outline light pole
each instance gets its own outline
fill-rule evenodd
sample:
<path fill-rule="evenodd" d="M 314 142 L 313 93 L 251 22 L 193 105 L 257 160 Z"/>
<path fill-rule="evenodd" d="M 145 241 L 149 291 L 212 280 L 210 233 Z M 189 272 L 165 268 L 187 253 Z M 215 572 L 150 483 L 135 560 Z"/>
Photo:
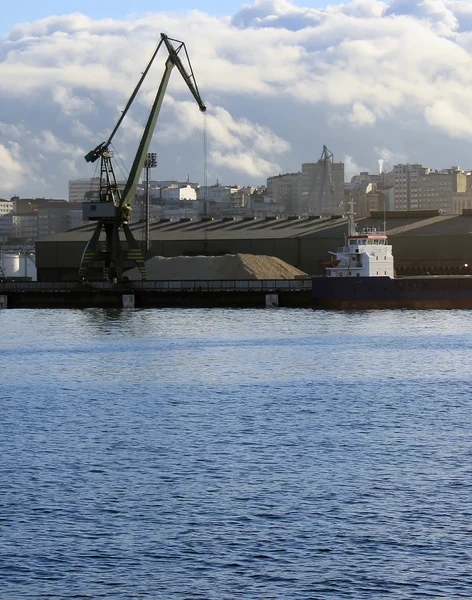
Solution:
<path fill-rule="evenodd" d="M 150 169 L 157 167 L 157 153 L 148 153 L 144 163 L 145 173 L 145 259 L 147 259 L 149 254 L 150 246 L 150 182 L 149 175 Z"/>

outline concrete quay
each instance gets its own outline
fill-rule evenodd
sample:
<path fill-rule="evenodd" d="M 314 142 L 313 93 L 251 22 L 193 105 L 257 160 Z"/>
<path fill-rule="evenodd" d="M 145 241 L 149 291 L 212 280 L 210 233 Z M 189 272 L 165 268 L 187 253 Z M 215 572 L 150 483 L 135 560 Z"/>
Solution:
<path fill-rule="evenodd" d="M 265 281 L 250 280 L 246 281 L 159 281 L 131 282 L 124 284 L 117 284 L 101 282 L 56 282 L 52 283 L 40 282 L 0 282 L 0 308 L 20 308 L 27 309 L 50 308 L 80 309 L 91 308 L 254 308 L 274 307 L 301 308 L 311 307 L 311 279 L 297 280 Z"/>

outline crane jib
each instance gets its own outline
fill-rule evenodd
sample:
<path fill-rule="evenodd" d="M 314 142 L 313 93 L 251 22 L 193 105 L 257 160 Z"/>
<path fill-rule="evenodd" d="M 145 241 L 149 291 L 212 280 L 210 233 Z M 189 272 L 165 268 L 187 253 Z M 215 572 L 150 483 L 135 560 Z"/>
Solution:
<path fill-rule="evenodd" d="M 105 279 L 112 280 L 120 279 L 126 262 L 132 259 L 139 268 L 144 280 L 146 276 L 143 255 L 129 228 L 131 206 L 134 201 L 138 184 L 170 78 L 173 67 L 177 67 L 202 112 L 206 111 L 206 107 L 201 98 L 187 51 L 184 43 L 170 38 L 165 34 L 161 34 L 161 39 L 119 119 L 107 141 L 100 144 L 86 155 L 86 162 L 93 162 L 101 158 L 101 172 L 98 202 L 84 203 L 84 218 L 97 222 L 97 227 L 85 249 L 80 266 L 79 274 L 82 278 L 93 262 L 100 260 L 103 264 L 103 272 Z M 114 154 L 108 150 L 113 139 L 136 96 L 163 42 L 169 54 L 165 64 L 165 69 L 148 118 L 127 180 L 123 192 L 121 193 L 114 173 L 112 160 Z M 120 229 L 124 232 L 128 248 L 127 252 L 122 250 L 119 235 Z M 106 252 L 100 248 L 100 231 L 105 231 L 106 241 Z M 183 51 L 188 62 L 189 72 L 185 68 L 178 55 Z M 173 45 L 173 41 L 179 45 L 176 49 Z"/>
<path fill-rule="evenodd" d="M 123 192 L 121 196 L 120 207 L 126 204 L 130 205 L 133 203 L 136 191 L 144 164 L 145 158 L 148 151 L 153 134 L 173 67 L 175 63 L 169 59 L 166 62 L 165 71 L 163 76 L 157 93 L 140 143 Z"/>

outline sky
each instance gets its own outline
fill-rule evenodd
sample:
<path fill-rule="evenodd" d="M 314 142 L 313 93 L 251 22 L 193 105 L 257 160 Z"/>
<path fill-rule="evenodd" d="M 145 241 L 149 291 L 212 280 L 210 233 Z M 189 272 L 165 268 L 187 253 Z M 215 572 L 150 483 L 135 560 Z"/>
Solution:
<path fill-rule="evenodd" d="M 346 180 L 361 170 L 379 171 L 379 160 L 387 169 L 399 162 L 418 162 L 433 168 L 472 167 L 472 2 L 465 0 L 345 0 L 342 4 L 311 0 L 202 1 L 197 6 L 189 0 L 154 2 L 146 0 L 92 2 L 21 0 L 3 8 L 0 35 L 0 195 L 5 199 L 15 194 L 66 198 L 69 179 L 93 176 L 95 166 L 85 162 L 82 156 L 108 136 L 163 31 L 186 42 L 202 97 L 207 105 L 208 183 L 262 185 L 270 175 L 301 170 L 301 163 L 316 161 L 321 155 L 323 143 L 345 164 Z M 177 70 L 171 79 L 150 149 L 157 152 L 159 163 L 152 176 L 157 179 L 187 178 L 204 183 L 203 118 Z M 114 141 L 118 165 L 131 165 L 152 99 L 157 91 L 166 55 L 162 52 Z"/>
<path fill-rule="evenodd" d="M 2 18 L 0 22 L 0 35 L 4 35 L 12 27 L 18 23 L 34 21 L 54 15 L 62 15 L 79 12 L 93 19 L 101 19 L 109 17 L 116 19 L 125 19 L 133 16 L 160 11 L 178 12 L 198 9 L 213 15 L 231 15 L 237 12 L 243 3 L 236 0 L 202 0 L 198 2 L 191 0 L 167 0 L 159 2 L 155 0 L 135 0 L 131 3 L 127 0 L 76 0 L 20 0 L 16 2 L 10 2 L 2 10 Z M 304 3 L 306 7 L 321 8 L 328 3 L 324 0 L 310 0 Z M 331 4 L 341 3 L 340 0 Z"/>

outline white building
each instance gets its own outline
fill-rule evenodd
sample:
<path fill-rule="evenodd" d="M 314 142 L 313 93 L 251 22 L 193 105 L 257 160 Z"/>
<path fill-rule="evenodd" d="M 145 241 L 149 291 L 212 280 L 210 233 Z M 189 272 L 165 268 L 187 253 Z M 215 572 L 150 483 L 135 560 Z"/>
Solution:
<path fill-rule="evenodd" d="M 192 187 L 188 185 L 183 187 L 179 187 L 174 185 L 168 187 L 161 190 L 161 199 L 165 202 L 174 202 L 186 200 L 197 201 L 197 194 L 196 190 Z"/>
<path fill-rule="evenodd" d="M 0 217 L 6 214 L 13 212 L 13 202 L 10 200 L 4 200 L 0 199 Z"/>
<path fill-rule="evenodd" d="M 12 235 L 12 224 L 13 202 L 10 200 L 0 200 L 0 238 L 4 239 Z"/>
<path fill-rule="evenodd" d="M 231 196 L 240 190 L 240 186 L 226 186 L 217 184 L 212 186 L 203 186 L 198 189 L 198 200 L 206 200 L 209 202 L 223 202 L 225 203 L 231 201 Z"/>

